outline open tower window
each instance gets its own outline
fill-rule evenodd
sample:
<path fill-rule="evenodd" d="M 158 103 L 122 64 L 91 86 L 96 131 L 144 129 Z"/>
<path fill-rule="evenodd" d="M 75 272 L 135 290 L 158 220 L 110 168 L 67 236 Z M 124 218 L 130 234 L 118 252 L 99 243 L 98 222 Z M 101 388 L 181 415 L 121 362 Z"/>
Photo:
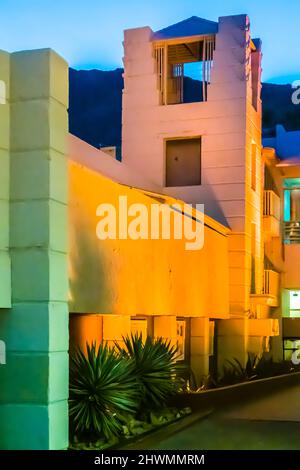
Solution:
<path fill-rule="evenodd" d="M 165 43 L 156 44 L 155 49 L 155 57 L 159 91 L 160 97 L 160 104 L 175 104 L 192 102 L 207 101 L 208 87 L 211 81 L 211 71 L 213 63 L 213 54 L 215 47 L 215 36 L 209 36 L 197 41 L 172 44 Z"/>

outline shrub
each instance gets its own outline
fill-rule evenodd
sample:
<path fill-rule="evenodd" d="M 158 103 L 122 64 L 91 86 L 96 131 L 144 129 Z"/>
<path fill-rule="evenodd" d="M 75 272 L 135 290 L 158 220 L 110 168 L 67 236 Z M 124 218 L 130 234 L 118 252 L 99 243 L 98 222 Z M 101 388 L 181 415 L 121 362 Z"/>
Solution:
<path fill-rule="evenodd" d="M 70 398 L 69 403 L 70 425 L 73 434 L 81 435 L 95 439 L 102 435 L 108 439 L 113 435 L 117 435 L 122 429 L 120 415 L 124 412 L 134 413 L 137 407 L 138 397 L 137 382 L 133 364 L 125 358 L 118 357 L 113 350 L 102 344 L 97 349 L 95 344 L 87 345 L 87 352 L 86 356 L 80 348 L 70 360 Z"/>
<path fill-rule="evenodd" d="M 287 361 L 275 362 L 272 357 L 261 356 L 259 359 L 256 366 L 257 378 L 265 378 L 289 373 L 295 371 L 295 368 L 291 362 Z"/>
<path fill-rule="evenodd" d="M 218 381 L 218 386 L 221 386 L 232 385 L 246 381 L 247 379 L 246 373 L 240 362 L 235 358 L 232 361 L 227 359 L 224 363 L 223 368 L 222 375 Z"/>
<path fill-rule="evenodd" d="M 288 373 L 294 371 L 295 369 L 291 363 L 287 361 L 275 362 L 271 356 L 263 354 L 264 355 L 259 356 L 252 353 L 248 353 L 248 359 L 245 367 L 241 364 L 239 360 L 235 358 L 232 360 L 226 360 L 223 367 L 223 372 L 221 377 L 218 382 L 218 386 L 231 385 L 247 381 L 266 378 Z"/>
<path fill-rule="evenodd" d="M 162 338 L 154 339 L 148 335 L 144 343 L 141 335 L 136 334 L 123 338 L 124 342 L 124 346 L 116 345 L 120 355 L 122 357 L 130 360 L 134 367 L 134 373 L 139 385 L 140 395 L 140 408 L 150 409 L 163 407 L 169 397 L 177 392 L 180 381 L 178 374 L 181 367 L 176 362 L 177 347 L 171 346 L 170 341 L 164 340 Z"/>

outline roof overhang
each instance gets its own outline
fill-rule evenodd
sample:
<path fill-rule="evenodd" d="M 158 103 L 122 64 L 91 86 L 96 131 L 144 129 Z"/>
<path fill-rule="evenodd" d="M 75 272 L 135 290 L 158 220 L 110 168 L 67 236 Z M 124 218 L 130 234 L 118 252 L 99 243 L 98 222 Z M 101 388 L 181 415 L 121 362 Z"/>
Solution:
<path fill-rule="evenodd" d="M 179 44 L 186 44 L 198 42 L 202 41 L 205 39 L 211 38 L 215 35 L 211 34 L 204 34 L 200 35 L 188 36 L 172 38 L 161 39 L 157 39 L 153 38 L 152 41 L 155 45 L 162 44 L 172 45 Z"/>
<path fill-rule="evenodd" d="M 203 37 L 207 35 L 209 36 L 214 35 L 218 32 L 218 22 L 208 20 L 195 16 L 191 17 L 162 29 L 153 33 L 152 41 L 164 41 L 162 42 L 173 40 L 186 41 L 187 38 L 194 40 L 198 37 Z"/>

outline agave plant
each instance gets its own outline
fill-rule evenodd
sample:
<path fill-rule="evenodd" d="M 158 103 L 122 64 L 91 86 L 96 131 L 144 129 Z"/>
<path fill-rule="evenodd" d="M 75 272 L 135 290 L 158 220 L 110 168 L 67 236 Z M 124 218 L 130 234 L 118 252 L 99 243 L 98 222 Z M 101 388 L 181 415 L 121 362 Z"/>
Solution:
<path fill-rule="evenodd" d="M 124 358 L 117 357 L 114 351 L 102 343 L 97 349 L 95 344 L 87 345 L 87 355 L 79 348 L 70 361 L 70 397 L 69 404 L 70 424 L 74 434 L 96 437 L 104 436 L 108 439 L 112 436 L 117 434 L 122 430 L 121 417 L 122 412 L 134 413 L 137 406 L 137 386 L 133 364 Z"/>
<path fill-rule="evenodd" d="M 134 366 L 135 375 L 138 381 L 141 397 L 141 409 L 145 408 L 149 409 L 162 407 L 170 396 L 177 392 L 180 380 L 178 376 L 179 367 L 176 362 L 177 347 L 171 345 L 170 341 L 161 338 L 153 339 L 148 335 L 144 343 L 141 335 L 136 334 L 127 337 L 123 337 L 124 347 L 116 343 L 116 347 L 119 352 L 121 357 L 128 359 Z"/>

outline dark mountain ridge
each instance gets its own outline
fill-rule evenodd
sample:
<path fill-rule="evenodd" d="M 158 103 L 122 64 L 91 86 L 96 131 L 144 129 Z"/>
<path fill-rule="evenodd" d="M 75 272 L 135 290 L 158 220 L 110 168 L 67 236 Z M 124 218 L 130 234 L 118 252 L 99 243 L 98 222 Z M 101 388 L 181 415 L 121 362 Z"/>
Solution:
<path fill-rule="evenodd" d="M 89 70 L 75 70 L 70 67 L 69 74 L 69 131 L 81 139 L 98 148 L 102 146 L 121 146 L 122 99 L 123 79 L 123 69 L 119 68 L 113 71 Z M 263 118 L 263 130 L 266 135 L 273 135 L 276 124 L 283 124 L 287 130 L 300 130 L 300 105 L 293 104 L 291 98 L 294 91 L 290 85 L 280 85 L 263 83 L 262 88 Z M 185 84 L 185 90 L 189 101 L 192 101 L 199 88 L 195 79 L 187 78 Z"/>

